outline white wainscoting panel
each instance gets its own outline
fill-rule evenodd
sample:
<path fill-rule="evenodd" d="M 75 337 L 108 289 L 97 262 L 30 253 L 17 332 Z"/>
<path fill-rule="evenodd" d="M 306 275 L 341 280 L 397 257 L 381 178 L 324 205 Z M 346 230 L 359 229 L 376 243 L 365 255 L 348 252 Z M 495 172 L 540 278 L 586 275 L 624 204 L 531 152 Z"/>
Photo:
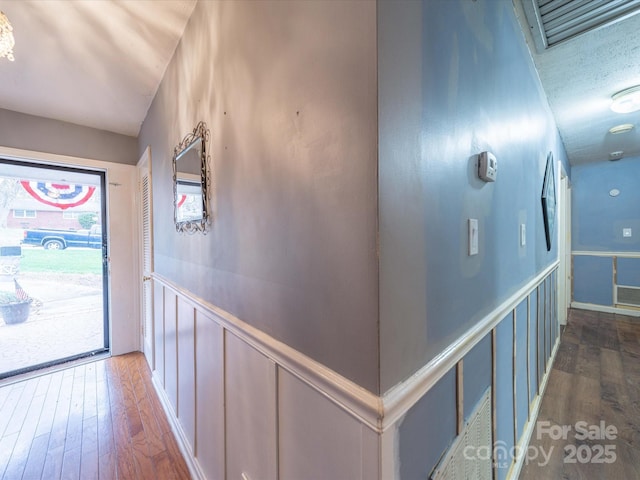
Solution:
<path fill-rule="evenodd" d="M 165 361 L 164 355 L 165 351 L 164 344 L 165 337 L 164 324 L 164 289 L 162 285 L 153 281 L 153 311 L 154 333 L 154 357 L 155 361 L 154 365 L 150 365 L 155 377 L 164 387 L 165 383 L 164 375 L 165 371 L 164 365 Z"/>
<path fill-rule="evenodd" d="M 193 305 L 178 296 L 177 326 L 178 390 L 178 417 L 188 441 L 192 451 L 194 450 L 196 431 L 195 367 L 195 311 Z"/>
<path fill-rule="evenodd" d="M 346 380 L 322 366 L 317 366 L 299 354 L 302 364 L 290 359 L 290 351 L 278 357 L 280 344 L 266 348 L 251 330 L 238 329 L 239 322 L 220 315 L 219 311 L 154 276 L 154 293 L 155 359 L 154 382 L 193 477 L 198 479 L 219 480 L 321 479 L 330 478 L 356 480 L 379 479 L 379 433 L 372 425 L 379 424 L 371 414 L 378 405 Z M 335 383 L 339 387 L 327 391 L 340 394 L 333 396 L 325 390 Z M 351 410 L 361 405 L 362 412 Z M 306 378 L 307 372 L 318 377 Z"/>
<path fill-rule="evenodd" d="M 362 475 L 362 479 L 378 479 L 385 480 L 385 477 L 381 476 L 381 433 L 372 430 L 365 425 L 361 425 L 362 437 L 362 451 L 361 449 Z"/>
<path fill-rule="evenodd" d="M 173 414 L 177 416 L 178 399 L 177 384 L 177 321 L 176 306 L 177 298 L 175 294 L 169 290 L 165 290 L 164 295 L 164 320 L 165 338 L 164 342 L 165 354 L 165 378 L 164 388 L 173 410 Z"/>
<path fill-rule="evenodd" d="M 415 403 L 480 340 L 534 291 L 538 292 L 537 329 L 541 377 L 556 335 L 551 331 L 555 292 L 548 277 L 557 267 L 557 261 L 540 273 L 476 326 L 454 342 L 438 357 L 409 379 L 380 397 L 366 391 L 323 366 L 250 326 L 228 313 L 195 297 L 154 273 L 155 366 L 154 381 L 194 478 L 214 480 L 311 480 L 319 479 L 394 480 L 399 474 L 398 423 Z"/>
<path fill-rule="evenodd" d="M 277 382 L 277 373 L 276 364 L 233 334 L 225 331 L 226 423 L 226 466 L 228 479 L 273 480 L 278 479 L 277 450 L 276 390 Z"/>
<path fill-rule="evenodd" d="M 368 462 L 376 464 L 377 451 L 378 447 L 375 433 L 329 400 L 288 372 L 280 368 L 278 372 L 279 466 L 279 480 L 313 480 L 336 479 L 368 480 L 378 476 L 371 476 L 370 465 L 363 466 L 363 458 L 366 457 Z M 368 454 L 364 455 L 366 449 Z"/>
<path fill-rule="evenodd" d="M 222 327 L 200 311 L 196 311 L 196 336 L 195 340 L 196 370 L 196 436 L 195 455 L 201 469 L 208 480 L 224 480 L 225 472 L 225 452 L 224 448 L 225 434 L 224 401 L 224 335 Z"/>

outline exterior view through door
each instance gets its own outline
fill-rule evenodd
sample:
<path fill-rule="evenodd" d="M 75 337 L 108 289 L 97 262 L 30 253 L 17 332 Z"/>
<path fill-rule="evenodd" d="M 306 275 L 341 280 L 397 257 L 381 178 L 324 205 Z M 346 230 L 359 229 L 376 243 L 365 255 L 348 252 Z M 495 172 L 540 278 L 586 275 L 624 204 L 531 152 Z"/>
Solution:
<path fill-rule="evenodd" d="M 6 377 L 109 350 L 107 286 L 107 253 L 106 230 L 103 226 L 106 218 L 105 185 L 105 172 L 0 159 L 0 378 Z"/>

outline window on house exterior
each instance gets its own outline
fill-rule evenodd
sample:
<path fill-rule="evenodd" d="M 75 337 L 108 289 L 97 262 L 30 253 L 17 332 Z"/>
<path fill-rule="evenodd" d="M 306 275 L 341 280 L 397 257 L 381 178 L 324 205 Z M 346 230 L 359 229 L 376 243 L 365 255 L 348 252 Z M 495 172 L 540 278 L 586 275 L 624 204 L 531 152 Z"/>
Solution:
<path fill-rule="evenodd" d="M 63 212 L 63 219 L 77 219 L 78 217 L 78 213 L 76 212 Z"/>
<path fill-rule="evenodd" d="M 36 212 L 35 210 L 15 209 L 13 211 L 13 217 L 16 218 L 36 218 Z"/>

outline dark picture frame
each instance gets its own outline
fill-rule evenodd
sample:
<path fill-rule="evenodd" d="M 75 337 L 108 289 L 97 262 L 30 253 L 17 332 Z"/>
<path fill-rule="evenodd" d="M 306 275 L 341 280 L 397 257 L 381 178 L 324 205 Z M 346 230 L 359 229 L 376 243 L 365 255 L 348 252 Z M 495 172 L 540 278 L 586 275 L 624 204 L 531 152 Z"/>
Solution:
<path fill-rule="evenodd" d="M 551 251 L 552 243 L 552 236 L 555 224 L 556 202 L 556 197 L 555 178 L 553 156 L 552 152 L 549 152 L 547 159 L 541 198 L 545 233 L 547 251 Z"/>

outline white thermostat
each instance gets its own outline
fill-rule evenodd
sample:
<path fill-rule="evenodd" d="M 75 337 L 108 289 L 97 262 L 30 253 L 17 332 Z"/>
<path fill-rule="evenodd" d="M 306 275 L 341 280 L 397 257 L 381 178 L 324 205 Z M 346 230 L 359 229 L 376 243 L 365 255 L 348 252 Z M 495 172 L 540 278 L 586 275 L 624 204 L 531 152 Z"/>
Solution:
<path fill-rule="evenodd" d="M 487 182 L 493 182 L 496 180 L 497 172 L 497 161 L 495 157 L 492 153 L 487 151 L 480 153 L 478 163 L 478 174 L 479 178 Z"/>

